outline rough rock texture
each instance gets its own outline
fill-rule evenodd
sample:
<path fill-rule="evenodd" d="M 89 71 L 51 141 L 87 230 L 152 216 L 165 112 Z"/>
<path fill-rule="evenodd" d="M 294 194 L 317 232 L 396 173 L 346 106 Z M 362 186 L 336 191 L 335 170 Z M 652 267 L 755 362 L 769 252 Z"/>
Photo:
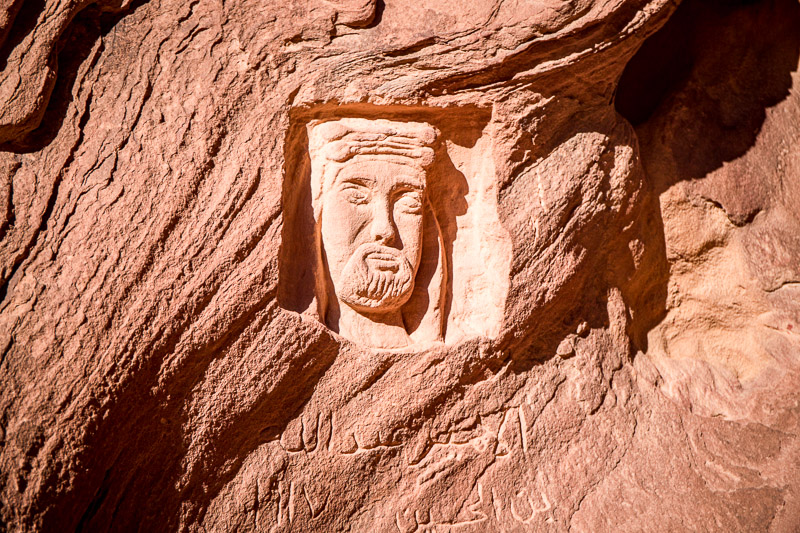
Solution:
<path fill-rule="evenodd" d="M 800 6 L 796 0 L 724 1 L 600 0 L 414 0 L 40 1 L 6 0 L 0 3 L 0 473 L 0 531 L 751 531 L 794 532 L 800 528 Z M 388 209 L 398 233 L 366 263 L 383 272 L 398 272 L 398 240 L 420 238 L 419 253 L 407 254 L 415 293 L 377 311 L 394 311 L 420 297 L 436 327 L 419 334 L 427 320 L 408 311 L 399 322 L 357 308 L 359 330 L 348 329 L 323 303 L 350 304 L 328 256 L 379 217 L 367 199 Z M 347 236 L 331 240 L 336 219 L 320 220 L 317 181 L 317 150 L 343 168 L 352 159 L 381 177 L 356 176 Z M 313 127 L 337 121 L 354 130 L 358 147 L 326 146 L 352 134 L 330 130 L 312 147 Z M 413 166 L 411 196 L 392 196 L 403 173 Z M 398 342 L 384 343 L 382 326 L 392 326 Z"/>

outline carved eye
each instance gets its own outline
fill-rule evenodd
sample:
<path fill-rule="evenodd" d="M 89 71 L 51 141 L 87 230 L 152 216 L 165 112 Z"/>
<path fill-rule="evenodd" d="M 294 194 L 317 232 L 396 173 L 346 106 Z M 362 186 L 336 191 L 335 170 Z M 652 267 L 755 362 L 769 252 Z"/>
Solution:
<path fill-rule="evenodd" d="M 412 214 L 418 214 L 422 212 L 422 202 L 421 193 L 414 191 L 405 191 L 400 196 L 397 201 L 396 205 L 400 208 L 401 212 Z"/>
<path fill-rule="evenodd" d="M 346 200 L 351 203 L 359 205 L 367 203 L 369 199 L 369 192 L 363 187 L 353 183 L 347 183 L 342 189 Z"/>

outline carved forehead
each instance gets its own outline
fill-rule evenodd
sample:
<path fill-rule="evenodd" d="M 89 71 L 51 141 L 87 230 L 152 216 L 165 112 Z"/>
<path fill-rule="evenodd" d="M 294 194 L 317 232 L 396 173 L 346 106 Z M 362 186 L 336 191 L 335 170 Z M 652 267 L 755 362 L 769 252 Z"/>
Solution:
<path fill-rule="evenodd" d="M 340 182 L 347 180 L 356 180 L 368 186 L 374 187 L 380 183 L 389 183 L 394 186 L 405 186 L 420 189 L 424 189 L 426 185 L 426 172 L 422 167 L 414 165 L 408 165 L 398 161 L 370 157 L 368 158 L 356 158 L 342 164 L 333 181 Z"/>
<path fill-rule="evenodd" d="M 434 153 L 432 146 L 438 136 L 438 131 L 429 124 L 416 122 L 401 122 L 382 119 L 371 120 L 356 118 L 346 118 L 327 122 L 314 121 L 308 124 L 309 150 L 312 160 L 322 158 L 333 162 L 342 163 L 356 156 L 380 156 L 403 163 L 426 167 L 433 163 Z"/>

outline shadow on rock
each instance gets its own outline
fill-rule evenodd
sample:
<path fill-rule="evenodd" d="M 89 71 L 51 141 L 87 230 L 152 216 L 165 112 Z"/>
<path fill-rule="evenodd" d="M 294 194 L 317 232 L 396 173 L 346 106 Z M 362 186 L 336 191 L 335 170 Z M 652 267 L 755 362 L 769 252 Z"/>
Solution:
<path fill-rule="evenodd" d="M 752 188 L 758 188 L 759 176 L 730 175 L 704 187 L 702 178 L 748 152 L 754 145 L 767 116 L 767 109 L 789 97 L 792 81 L 791 74 L 797 67 L 800 48 L 800 4 L 792 0 L 745 1 L 685 0 L 662 29 L 647 40 L 626 67 L 617 90 L 615 103 L 618 112 L 634 125 L 640 140 L 641 155 L 653 196 L 648 202 L 644 224 L 649 256 L 633 288 L 633 337 L 638 349 L 646 349 L 646 333 L 664 317 L 669 268 L 666 257 L 664 226 L 659 207 L 658 196 L 679 182 L 692 183 L 700 196 L 715 196 L 711 201 L 722 205 L 732 222 L 739 225 L 749 222 L 762 207 Z"/>

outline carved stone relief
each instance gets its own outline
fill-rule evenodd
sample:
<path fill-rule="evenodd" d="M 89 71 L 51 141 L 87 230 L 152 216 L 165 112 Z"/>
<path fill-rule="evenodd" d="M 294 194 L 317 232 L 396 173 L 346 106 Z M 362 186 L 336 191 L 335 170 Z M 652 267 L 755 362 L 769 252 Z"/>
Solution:
<path fill-rule="evenodd" d="M 383 348 L 401 348 L 411 343 L 411 320 L 431 322 L 422 328 L 432 332 L 441 340 L 443 300 L 446 276 L 440 230 L 428 198 L 427 171 L 434 159 L 433 145 L 439 133 L 428 124 L 394 122 L 383 120 L 343 119 L 335 121 L 309 124 L 309 141 L 312 201 L 317 234 L 316 297 L 321 320 L 344 336 L 365 345 Z"/>
<path fill-rule="evenodd" d="M 287 169 L 284 194 L 289 212 L 285 234 L 290 244 L 283 249 L 281 299 L 287 308 L 305 312 L 344 337 L 367 347 L 390 349 L 425 346 L 438 342 L 455 342 L 467 336 L 494 336 L 499 332 L 508 288 L 507 275 L 511 253 L 509 238 L 497 215 L 497 189 L 486 123 L 465 125 L 471 133 L 455 135 L 452 123 L 442 131 L 429 122 L 380 118 L 368 117 L 313 119 L 303 124 L 308 148 L 303 163 Z M 303 309 L 297 296 L 313 286 L 313 296 Z M 305 233 L 304 250 L 295 245 L 301 225 Z M 296 188 L 308 190 L 302 198 L 296 197 Z"/>

